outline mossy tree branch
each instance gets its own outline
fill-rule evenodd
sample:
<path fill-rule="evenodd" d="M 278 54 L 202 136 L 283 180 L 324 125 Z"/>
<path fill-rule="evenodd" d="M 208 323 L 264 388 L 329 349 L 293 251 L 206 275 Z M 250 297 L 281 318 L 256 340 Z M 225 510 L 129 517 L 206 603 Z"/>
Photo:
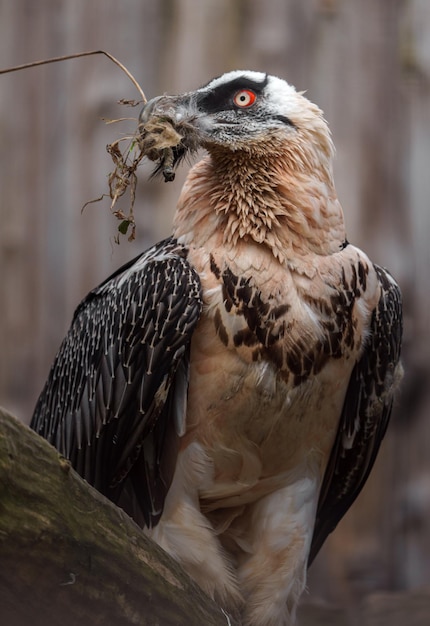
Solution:
<path fill-rule="evenodd" d="M 80 625 L 127 626 L 138 624 L 142 626 L 169 626 L 186 624 L 190 626 L 225 626 L 236 623 L 229 617 L 199 589 L 173 560 L 145 536 L 139 527 L 125 514 L 81 479 L 66 460 L 48 443 L 5 411 L 0 409 L 0 623 L 10 626 Z"/>

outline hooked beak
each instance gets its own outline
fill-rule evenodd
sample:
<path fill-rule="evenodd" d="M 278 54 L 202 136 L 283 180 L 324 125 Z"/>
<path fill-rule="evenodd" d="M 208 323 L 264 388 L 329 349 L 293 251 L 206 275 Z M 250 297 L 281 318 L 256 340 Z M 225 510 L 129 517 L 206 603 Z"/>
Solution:
<path fill-rule="evenodd" d="M 174 125 L 184 122 L 189 122 L 196 117 L 196 112 L 192 110 L 191 99 L 189 95 L 171 96 L 166 95 L 164 96 L 157 96 L 146 103 L 141 112 L 139 118 L 139 124 L 144 125 L 154 118 L 165 119 L 169 121 Z"/>
<path fill-rule="evenodd" d="M 152 99 L 143 107 L 139 117 L 139 128 L 144 152 L 149 159 L 158 162 L 154 175 L 162 173 L 166 181 L 172 181 L 175 175 L 174 169 L 187 153 L 195 151 L 201 143 L 197 126 L 193 123 L 197 117 L 197 112 L 193 110 L 190 94 L 179 96 L 159 96 Z"/>

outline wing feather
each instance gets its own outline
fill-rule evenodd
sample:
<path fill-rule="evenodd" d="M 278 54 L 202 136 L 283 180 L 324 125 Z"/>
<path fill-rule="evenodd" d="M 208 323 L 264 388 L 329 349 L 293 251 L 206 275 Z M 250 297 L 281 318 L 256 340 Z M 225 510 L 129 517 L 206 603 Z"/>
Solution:
<path fill-rule="evenodd" d="M 60 348 L 34 412 L 31 427 L 57 447 L 72 463 L 79 473 L 99 490 L 149 525 L 156 523 L 172 478 L 176 460 L 177 440 L 183 432 L 188 384 L 189 348 L 192 334 L 202 311 L 200 278 L 186 259 L 187 250 L 173 239 L 167 239 L 122 268 L 88 295 L 76 310 L 71 327 Z M 167 457 L 166 449 L 174 456 Z"/>
<path fill-rule="evenodd" d="M 397 285 L 387 271 L 374 265 L 381 287 L 381 296 L 372 316 L 369 335 L 363 354 L 353 369 L 346 395 L 336 438 L 322 484 L 308 565 L 310 565 L 327 537 L 334 529 L 357 497 L 365 483 L 373 466 L 390 418 L 394 391 L 401 378 L 400 350 L 402 331 L 402 315 L 401 294 Z"/>

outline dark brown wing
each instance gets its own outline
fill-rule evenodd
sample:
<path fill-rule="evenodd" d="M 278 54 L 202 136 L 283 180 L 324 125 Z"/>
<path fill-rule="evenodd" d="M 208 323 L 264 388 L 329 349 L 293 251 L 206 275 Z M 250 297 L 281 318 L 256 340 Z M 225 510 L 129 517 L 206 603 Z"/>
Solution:
<path fill-rule="evenodd" d="M 401 294 L 397 285 L 390 275 L 382 268 L 374 266 L 381 284 L 381 296 L 377 307 L 373 312 L 371 321 L 370 332 L 364 352 L 353 370 L 345 399 L 337 435 L 322 485 L 308 565 L 310 565 L 330 532 L 331 533 L 357 497 L 369 476 L 387 427 L 391 412 L 394 390 L 401 377 L 400 352 L 402 332 L 402 313 Z"/>
<path fill-rule="evenodd" d="M 155 525 L 161 514 L 165 497 L 173 477 L 179 437 L 184 427 L 188 381 L 190 339 L 201 312 L 202 303 L 199 277 L 186 259 L 186 249 L 171 238 L 155 246 L 120 270 L 90 293 L 77 309 L 71 327 L 60 348 L 36 407 L 31 427 L 54 445 L 86 480 L 132 515 L 140 524 Z"/>

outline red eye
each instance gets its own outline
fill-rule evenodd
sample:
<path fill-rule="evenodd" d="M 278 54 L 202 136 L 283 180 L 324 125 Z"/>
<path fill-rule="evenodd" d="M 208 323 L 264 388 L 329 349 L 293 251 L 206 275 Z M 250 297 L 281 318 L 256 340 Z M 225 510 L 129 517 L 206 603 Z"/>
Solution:
<path fill-rule="evenodd" d="M 247 89 L 243 89 L 236 93 L 233 99 L 234 104 L 239 107 L 244 108 L 249 107 L 253 105 L 256 99 L 256 94 L 252 91 Z"/>

